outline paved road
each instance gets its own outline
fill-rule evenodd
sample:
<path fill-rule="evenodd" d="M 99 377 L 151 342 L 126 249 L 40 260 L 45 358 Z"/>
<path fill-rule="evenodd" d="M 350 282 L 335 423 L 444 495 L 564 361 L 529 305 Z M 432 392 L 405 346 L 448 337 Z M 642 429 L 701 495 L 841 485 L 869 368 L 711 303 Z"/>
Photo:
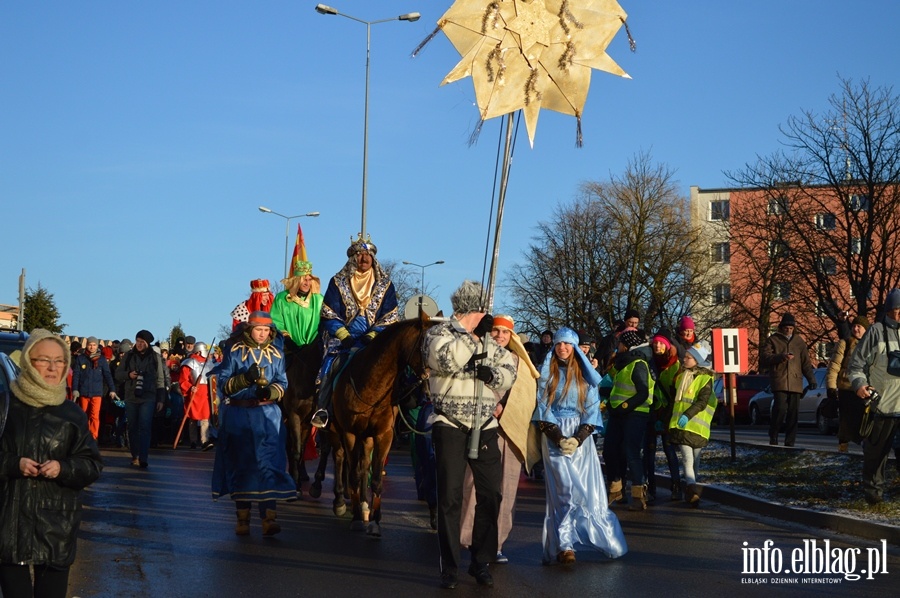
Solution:
<path fill-rule="evenodd" d="M 795 447 L 812 449 L 833 452 L 837 452 L 838 446 L 837 436 L 833 434 L 823 435 L 814 427 L 800 426 L 798 432 Z M 752 444 L 768 445 L 769 439 L 768 432 L 769 426 L 765 425 L 735 425 L 735 441 Z M 728 426 L 717 425 L 712 428 L 712 438 L 724 441 L 730 441 L 730 430 Z M 862 449 L 860 445 L 853 443 L 849 443 L 849 453 L 862 455 Z M 783 445 L 784 439 L 783 432 L 779 437 L 779 446 Z"/>
<path fill-rule="evenodd" d="M 262 538 L 255 512 L 250 537 L 233 535 L 234 511 L 231 501 L 211 502 L 209 484 L 213 454 L 180 449 L 152 451 L 149 471 L 130 468 L 125 452 L 104 451 L 106 467 L 100 480 L 85 493 L 86 512 L 80 535 L 78 557 L 70 578 L 70 596 L 86 597 L 142 596 L 198 598 L 228 596 L 440 596 L 455 595 L 438 588 L 438 556 L 436 534 L 429 529 L 425 505 L 415 499 L 408 456 L 402 451 L 393 451 L 387 469 L 383 539 L 374 540 L 348 530 L 348 521 L 333 517 L 327 495 L 316 501 L 307 497 L 278 509 L 284 532 L 273 538 Z M 871 580 L 849 581 L 838 575 L 815 575 L 840 583 L 783 586 L 775 580 L 800 581 L 797 575 L 744 575 L 744 541 L 749 548 L 762 548 L 768 539 L 773 542 L 769 555 L 782 554 L 784 566 L 789 567 L 792 552 L 814 538 L 821 549 L 825 538 L 846 557 L 859 548 L 864 562 L 867 548 L 878 549 L 878 543 L 746 516 L 741 512 L 710 503 L 697 510 L 663 500 L 644 514 L 617 508 L 631 551 L 618 561 L 606 561 L 594 553 L 578 552 L 578 563 L 570 568 L 540 565 L 544 490 L 541 481 L 521 480 L 515 527 L 504 549 L 511 564 L 491 567 L 497 584 L 490 596 L 543 596 L 562 598 L 607 595 L 638 597 L 654 594 L 669 597 L 706 595 L 755 596 L 778 592 L 835 596 L 893 595 L 900 575 L 900 548 L 886 547 L 886 572 Z M 463 575 L 455 596 L 487 595 L 470 577 Z M 767 580 L 767 585 L 748 585 L 745 580 Z M 858 561 L 856 571 L 868 566 Z"/>

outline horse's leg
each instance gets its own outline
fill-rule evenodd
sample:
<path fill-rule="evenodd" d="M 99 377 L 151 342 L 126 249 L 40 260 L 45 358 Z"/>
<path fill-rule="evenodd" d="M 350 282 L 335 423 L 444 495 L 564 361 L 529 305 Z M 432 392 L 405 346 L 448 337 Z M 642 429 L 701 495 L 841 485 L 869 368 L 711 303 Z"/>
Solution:
<path fill-rule="evenodd" d="M 288 407 L 287 411 L 288 441 L 288 454 L 289 472 L 296 485 L 298 496 L 302 493 L 300 470 L 303 470 L 303 448 L 305 439 L 303 435 L 302 425 L 299 417 L 294 409 Z"/>
<path fill-rule="evenodd" d="M 322 485 L 324 479 L 329 455 L 333 449 L 329 434 L 325 429 L 317 433 L 317 437 L 319 442 L 319 459 L 317 468 L 314 474 L 314 480 L 310 486 L 309 493 L 311 497 L 316 498 L 321 497 Z"/>
<path fill-rule="evenodd" d="M 371 464 L 372 479 L 371 483 L 372 497 L 369 525 L 367 529 L 368 534 L 375 537 L 381 537 L 381 497 L 383 490 L 383 473 L 386 459 L 393 440 L 393 426 L 387 426 L 374 440 Z"/>
<path fill-rule="evenodd" d="M 363 531 L 365 527 L 362 516 L 361 502 L 362 498 L 360 490 L 360 461 L 364 458 L 365 442 L 360 442 L 356 435 L 344 432 L 343 437 L 343 443 L 346 454 L 349 478 L 348 485 L 350 495 L 352 519 L 350 529 L 353 531 Z"/>
<path fill-rule="evenodd" d="M 344 448 L 337 437 L 337 433 L 333 432 L 330 435 L 332 449 L 334 472 L 334 488 L 333 511 L 337 516 L 343 516 L 347 511 L 346 502 L 347 454 Z"/>

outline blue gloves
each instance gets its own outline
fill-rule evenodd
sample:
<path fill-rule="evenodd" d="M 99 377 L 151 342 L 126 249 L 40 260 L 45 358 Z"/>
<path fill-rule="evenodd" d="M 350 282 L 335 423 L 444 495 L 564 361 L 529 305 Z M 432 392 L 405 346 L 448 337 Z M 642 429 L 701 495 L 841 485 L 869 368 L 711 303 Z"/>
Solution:
<path fill-rule="evenodd" d="M 656 432 L 662 432 L 663 430 L 663 422 L 661 421 L 656 421 L 654 425 L 654 428 Z"/>
<path fill-rule="evenodd" d="M 682 414 L 679 418 L 677 422 L 677 425 L 679 429 L 684 429 L 688 423 L 689 419 L 686 415 Z"/>

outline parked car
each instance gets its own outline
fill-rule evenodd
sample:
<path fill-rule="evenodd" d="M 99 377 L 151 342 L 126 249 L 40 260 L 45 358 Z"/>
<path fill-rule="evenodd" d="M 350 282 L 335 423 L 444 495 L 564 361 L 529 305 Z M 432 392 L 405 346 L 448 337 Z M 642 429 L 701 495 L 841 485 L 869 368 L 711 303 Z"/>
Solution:
<path fill-rule="evenodd" d="M 10 384 L 19 374 L 19 368 L 6 353 L 0 352 L 0 435 L 2 433 L 5 423 L 11 393 Z"/>
<path fill-rule="evenodd" d="M 736 389 L 737 399 L 734 410 L 736 423 L 750 421 L 749 404 L 750 398 L 759 392 L 769 387 L 769 379 L 767 375 L 750 374 L 736 376 Z M 714 381 L 713 392 L 717 398 L 718 402 L 716 413 L 716 420 L 721 425 L 727 425 L 729 421 L 729 410 L 724 396 L 724 375 L 718 375 Z"/>
<path fill-rule="evenodd" d="M 4 353 L 8 355 L 12 354 L 15 350 L 21 350 L 25 343 L 29 335 L 25 332 L 13 330 L 0 330 L 0 353 Z"/>
<path fill-rule="evenodd" d="M 823 404 L 827 397 L 827 390 L 825 386 L 825 379 L 827 372 L 827 368 L 816 368 L 814 372 L 817 388 L 813 390 L 806 390 L 807 385 L 804 380 L 804 393 L 800 400 L 799 405 L 798 423 L 804 425 L 815 425 L 821 434 L 828 434 L 837 429 L 839 421 L 838 417 L 830 418 L 825 416 L 822 409 Z M 749 415 L 752 424 L 760 424 L 770 419 L 773 396 L 771 387 L 767 385 L 767 388 L 754 395 L 749 402 Z"/>

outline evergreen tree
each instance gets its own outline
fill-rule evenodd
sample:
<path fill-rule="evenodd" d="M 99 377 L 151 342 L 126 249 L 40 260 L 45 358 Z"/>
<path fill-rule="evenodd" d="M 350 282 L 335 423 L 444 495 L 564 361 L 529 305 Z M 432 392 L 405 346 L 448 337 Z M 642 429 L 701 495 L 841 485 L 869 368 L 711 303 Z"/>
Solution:
<path fill-rule="evenodd" d="M 180 338 L 184 338 L 186 336 L 182 328 L 180 320 L 176 325 L 173 326 L 170 332 L 168 337 L 169 347 L 174 347 L 176 339 Z"/>
<path fill-rule="evenodd" d="M 37 289 L 28 288 L 25 294 L 24 311 L 24 330 L 29 333 L 36 328 L 42 328 L 57 334 L 61 333 L 66 324 L 59 323 L 60 313 L 55 304 L 54 295 L 45 289 L 38 283 Z"/>

